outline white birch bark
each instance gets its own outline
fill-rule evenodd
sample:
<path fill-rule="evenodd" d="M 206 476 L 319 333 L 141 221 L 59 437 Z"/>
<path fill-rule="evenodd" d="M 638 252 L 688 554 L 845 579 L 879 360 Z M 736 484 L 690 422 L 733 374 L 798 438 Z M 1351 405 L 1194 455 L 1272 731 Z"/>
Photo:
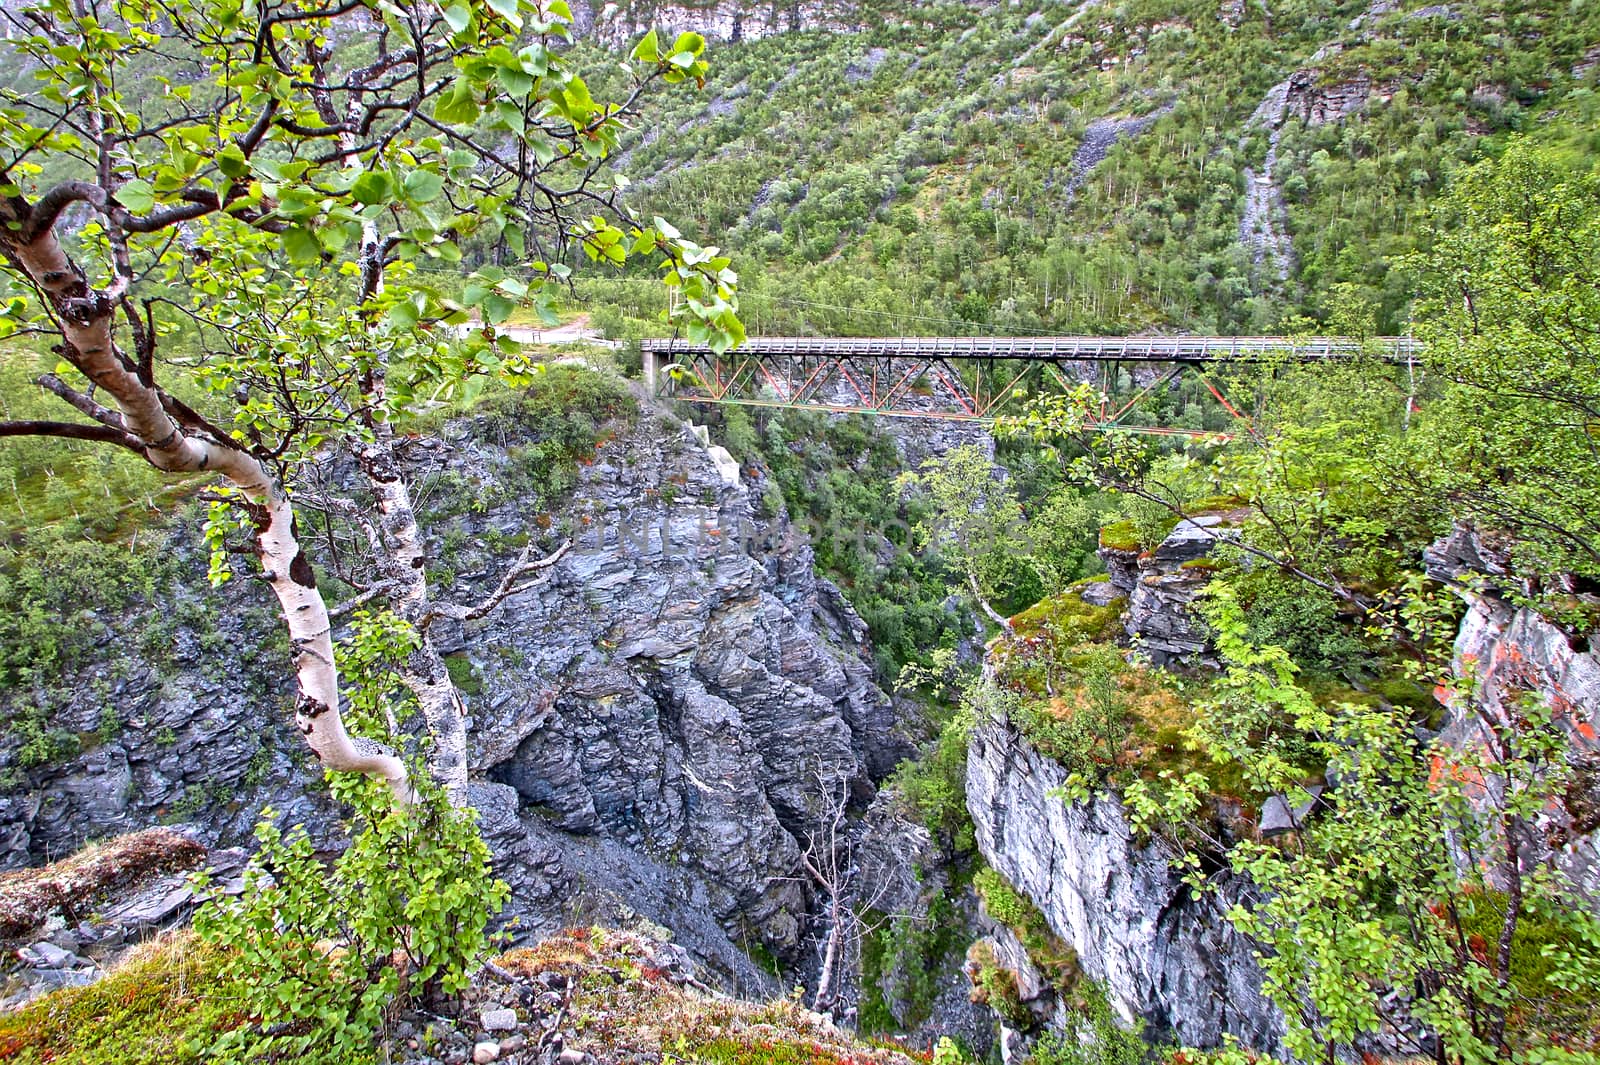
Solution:
<path fill-rule="evenodd" d="M 142 445 L 142 454 L 155 468 L 170 472 L 214 472 L 227 478 L 243 492 L 255 523 L 257 550 L 265 577 L 277 597 L 291 638 L 297 682 L 296 721 L 309 746 L 325 768 L 371 774 L 384 780 L 403 802 L 411 796 L 404 763 L 382 744 L 348 735 L 339 710 L 339 689 L 328 612 L 298 538 L 292 505 L 272 474 L 249 453 L 180 425 L 169 413 L 156 386 L 133 371 L 113 345 L 111 320 L 128 279 L 121 277 L 106 291 L 96 292 L 62 248 L 52 227 L 30 242 L 0 239 L 0 250 L 39 289 L 59 323 L 63 339 L 60 355 L 116 403 L 118 426 Z"/>
<path fill-rule="evenodd" d="M 412 691 L 433 738 L 429 770 L 457 804 L 465 803 L 468 768 L 465 708 L 432 637 L 426 620 L 432 606 L 427 584 L 425 547 L 406 481 L 395 460 L 392 430 L 385 424 L 376 425 L 375 439 L 357 447 L 357 458 L 373 490 L 380 514 L 387 555 L 381 562 L 390 589 L 390 607 L 417 630 L 421 642 L 401 667 L 401 681 Z"/>

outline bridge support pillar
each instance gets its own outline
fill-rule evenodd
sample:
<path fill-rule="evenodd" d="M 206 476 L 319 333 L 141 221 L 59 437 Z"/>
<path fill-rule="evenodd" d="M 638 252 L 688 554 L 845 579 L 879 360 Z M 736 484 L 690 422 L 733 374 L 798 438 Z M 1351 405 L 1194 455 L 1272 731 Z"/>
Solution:
<path fill-rule="evenodd" d="M 660 364 L 660 357 L 656 352 L 644 347 L 641 351 L 644 386 L 649 396 L 654 399 L 658 394 L 658 379 Z"/>

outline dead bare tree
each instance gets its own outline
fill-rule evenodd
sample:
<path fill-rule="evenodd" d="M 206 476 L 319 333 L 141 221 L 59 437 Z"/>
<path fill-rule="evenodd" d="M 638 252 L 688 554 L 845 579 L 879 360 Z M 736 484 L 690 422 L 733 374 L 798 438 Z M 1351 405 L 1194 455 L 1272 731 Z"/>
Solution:
<path fill-rule="evenodd" d="M 860 894 L 860 869 L 856 857 L 855 827 L 848 817 L 849 781 L 841 777 L 832 781 L 819 767 L 815 772 L 819 792 L 826 801 L 814 826 L 806 831 L 800 864 L 821 898 L 822 924 L 827 928 L 819 943 L 820 963 L 811 1009 L 833 1014 L 838 1006 L 839 989 L 849 965 L 859 970 L 861 942 L 881 927 L 882 920 L 868 920 L 867 914 L 875 911 L 888 890 L 885 882 L 878 883 L 869 895 Z"/>

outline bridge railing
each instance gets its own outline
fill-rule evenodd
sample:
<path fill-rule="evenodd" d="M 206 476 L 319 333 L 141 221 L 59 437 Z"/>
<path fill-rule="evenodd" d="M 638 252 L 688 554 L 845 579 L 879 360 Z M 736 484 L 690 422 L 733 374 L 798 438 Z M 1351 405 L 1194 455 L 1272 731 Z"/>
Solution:
<path fill-rule="evenodd" d="M 917 358 L 1130 361 L 1263 361 L 1277 357 L 1300 361 L 1343 360 L 1367 353 L 1399 363 L 1421 359 L 1423 345 L 1408 338 L 1376 338 L 1366 341 L 1341 337 L 1225 337 L 1191 336 L 1109 337 L 1065 336 L 1061 337 L 929 337 L 874 338 L 751 337 L 736 352 L 743 355 L 814 356 L 858 358 Z M 647 355 L 674 357 L 714 354 L 707 345 L 677 338 L 642 340 L 640 349 Z"/>

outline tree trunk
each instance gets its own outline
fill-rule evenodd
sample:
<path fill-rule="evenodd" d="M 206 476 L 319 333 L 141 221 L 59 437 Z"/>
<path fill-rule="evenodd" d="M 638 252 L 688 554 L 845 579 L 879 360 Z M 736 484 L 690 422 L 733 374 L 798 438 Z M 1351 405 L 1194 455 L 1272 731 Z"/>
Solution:
<path fill-rule="evenodd" d="M 414 694 L 434 741 L 429 770 L 457 804 L 465 803 L 468 767 L 464 706 L 424 620 L 431 605 L 427 583 L 425 547 L 406 481 L 395 458 L 392 429 L 385 423 L 378 423 L 373 440 L 357 446 L 357 457 L 377 499 L 388 557 L 379 562 L 393 587 L 389 602 L 396 614 L 416 628 L 421 642 L 401 668 L 401 680 Z"/>
<path fill-rule="evenodd" d="M 112 397 L 119 412 L 98 409 L 97 419 L 129 434 L 148 463 L 165 472 L 215 472 L 227 478 L 245 494 L 256 529 L 257 550 L 264 576 L 278 598 L 293 646 L 298 693 L 295 708 L 297 724 L 317 758 L 325 768 L 371 774 L 384 780 L 401 800 L 409 800 L 410 788 L 404 764 L 386 746 L 347 734 L 339 709 L 338 679 L 327 609 L 299 540 L 292 505 L 276 480 L 256 457 L 174 416 L 147 372 L 136 371 L 114 347 L 110 323 L 128 283 L 123 275 L 106 291 L 94 291 L 50 229 L 31 242 L 0 240 L 0 252 L 35 285 L 59 323 L 63 342 L 58 352 L 97 388 Z M 17 219 L 21 201 L 13 199 L 0 204 L 0 222 Z"/>
<path fill-rule="evenodd" d="M 989 603 L 982 593 L 976 574 L 969 571 L 967 575 L 970 588 L 976 602 L 984 614 L 1009 633 L 1013 627 L 1009 619 L 997 612 Z"/>
<path fill-rule="evenodd" d="M 831 1013 L 836 995 L 834 986 L 843 944 L 847 934 L 846 917 L 839 896 L 830 892 L 830 917 L 831 923 L 812 1007 L 814 1011 Z"/>

